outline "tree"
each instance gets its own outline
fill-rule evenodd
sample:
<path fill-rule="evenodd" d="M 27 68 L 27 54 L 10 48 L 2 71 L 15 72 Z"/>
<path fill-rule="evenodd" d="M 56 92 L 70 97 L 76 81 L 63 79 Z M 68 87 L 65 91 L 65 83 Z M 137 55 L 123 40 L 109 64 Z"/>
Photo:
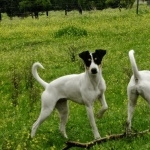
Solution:
<path fill-rule="evenodd" d="M 12 19 L 12 17 L 17 15 L 19 11 L 18 8 L 18 4 L 20 0 L 8 0 L 6 1 L 5 2 L 5 10 L 8 16 Z"/>
<path fill-rule="evenodd" d="M 65 1 L 65 15 L 67 15 L 67 11 L 68 12 L 75 9 L 76 10 L 78 10 L 81 15 L 82 13 L 82 7 L 79 1 L 77 0 L 69 0 Z"/>
<path fill-rule="evenodd" d="M 120 0 L 120 4 L 121 6 L 127 8 L 125 9 L 132 8 L 133 4 L 134 4 L 135 0 Z"/>
<path fill-rule="evenodd" d="M 38 13 L 41 11 L 48 11 L 50 9 L 51 5 L 50 0 L 22 0 L 19 4 L 19 8 L 22 13 L 24 13 L 29 12 L 34 13 L 35 18 L 38 18 Z"/>
<path fill-rule="evenodd" d="M 118 8 L 120 4 L 120 0 L 106 0 L 106 7 L 117 8 Z"/>
<path fill-rule="evenodd" d="M 66 1 L 64 0 L 51 0 L 52 8 L 54 10 L 64 10 L 65 9 Z"/>
<path fill-rule="evenodd" d="M 106 8 L 105 1 L 107 0 L 95 0 L 96 7 L 98 10 L 102 10 Z"/>
<path fill-rule="evenodd" d="M 5 8 L 6 2 L 5 0 L 0 0 L 0 12 L 5 12 Z"/>
<path fill-rule="evenodd" d="M 67 15 L 67 11 L 68 12 L 74 9 L 78 10 L 80 14 L 82 14 L 82 10 L 91 10 L 95 9 L 100 10 L 110 7 L 111 8 L 123 7 L 127 9 L 128 8 L 132 8 L 133 4 L 134 4 L 135 0 L 0 0 L 0 21 L 1 19 L 1 14 L 2 12 L 6 12 L 9 17 L 11 18 L 14 16 L 22 16 L 32 14 L 34 14 L 35 18 L 38 18 L 39 11 L 40 12 L 46 11 L 47 17 L 48 15 L 48 11 L 51 10 L 65 10 L 65 14 Z"/>
<path fill-rule="evenodd" d="M 0 11 L 0 22 L 2 20 L 1 9 Z"/>

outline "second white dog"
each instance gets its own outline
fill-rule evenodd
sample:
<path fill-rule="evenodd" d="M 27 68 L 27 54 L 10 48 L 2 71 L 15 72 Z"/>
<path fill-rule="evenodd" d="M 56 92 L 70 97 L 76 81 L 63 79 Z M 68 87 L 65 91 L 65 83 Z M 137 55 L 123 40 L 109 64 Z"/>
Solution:
<path fill-rule="evenodd" d="M 79 57 L 84 60 L 85 68 L 85 72 L 80 74 L 74 74 L 61 77 L 55 80 L 50 83 L 48 83 L 42 80 L 39 76 L 37 72 L 37 67 L 43 68 L 43 66 L 39 63 L 34 63 L 32 69 L 32 73 L 34 77 L 45 89 L 41 97 L 41 112 L 36 122 L 33 124 L 31 133 L 31 137 L 35 136 L 36 131 L 39 126 L 51 113 L 54 109 L 55 108 L 57 109 L 60 115 L 60 130 L 63 135 L 63 136 L 67 138 L 66 130 L 65 128 L 68 118 L 68 106 L 67 101 L 68 99 L 78 103 L 81 104 L 85 105 L 92 129 L 94 136 L 95 139 L 100 138 L 100 135 L 97 128 L 94 117 L 93 108 L 93 104 L 96 99 L 99 99 L 102 105 L 102 107 L 98 114 L 99 117 L 101 117 L 108 107 L 106 102 L 104 93 L 106 89 L 105 81 L 104 80 L 102 76 L 101 63 L 103 57 L 106 53 L 106 51 L 104 50 L 97 50 L 93 53 L 88 52 L 90 51 L 85 51 L 79 54 Z M 84 124 L 83 127 L 84 129 Z"/>
<path fill-rule="evenodd" d="M 131 122 L 133 115 L 133 114 L 137 101 L 139 95 L 142 96 L 150 105 L 150 71 L 147 70 L 139 71 L 138 70 L 134 56 L 134 50 L 130 50 L 129 53 L 129 58 L 131 63 L 133 74 L 133 76 L 131 78 L 127 88 L 128 100 L 129 98 L 128 105 L 128 110 L 127 127 L 127 133 L 131 131 Z"/>

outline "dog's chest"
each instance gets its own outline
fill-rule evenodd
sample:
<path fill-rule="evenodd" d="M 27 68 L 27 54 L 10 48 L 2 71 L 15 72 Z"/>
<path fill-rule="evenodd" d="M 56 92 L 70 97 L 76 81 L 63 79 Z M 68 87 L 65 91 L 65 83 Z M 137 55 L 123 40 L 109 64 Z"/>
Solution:
<path fill-rule="evenodd" d="M 98 90 L 90 91 L 88 92 L 87 96 L 91 101 L 95 101 L 100 95 L 101 91 L 100 93 L 100 90 L 96 89 Z"/>
<path fill-rule="evenodd" d="M 101 95 L 101 91 L 98 85 L 94 86 L 92 85 L 88 85 L 84 88 L 83 92 L 83 96 L 84 94 L 85 99 L 90 99 L 88 100 L 94 101 Z"/>

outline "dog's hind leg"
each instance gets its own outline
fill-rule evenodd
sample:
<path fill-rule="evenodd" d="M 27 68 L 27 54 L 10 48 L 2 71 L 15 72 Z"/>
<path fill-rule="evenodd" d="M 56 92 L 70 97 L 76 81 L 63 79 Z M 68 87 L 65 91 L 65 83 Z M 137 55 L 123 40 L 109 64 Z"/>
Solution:
<path fill-rule="evenodd" d="M 133 115 L 134 111 L 137 101 L 138 95 L 135 91 L 129 90 L 128 91 L 128 113 L 127 122 L 127 126 L 126 133 L 129 133 L 131 130 L 131 122 Z"/>
<path fill-rule="evenodd" d="M 42 101 L 41 112 L 36 122 L 33 124 L 31 133 L 31 137 L 34 137 L 35 134 L 37 129 L 44 121 L 51 113 L 53 111 L 56 104 L 56 100 L 52 99 L 55 97 L 53 97 L 49 94 L 46 92 L 45 91 L 42 95 Z"/>
<path fill-rule="evenodd" d="M 142 83 L 138 90 L 141 96 L 146 100 L 150 107 L 150 85 L 149 87 L 150 83 L 150 82 L 143 82 L 143 85 Z"/>
<path fill-rule="evenodd" d="M 104 113 L 108 108 L 108 106 L 105 99 L 105 95 L 103 93 L 101 97 L 99 97 L 100 103 L 101 101 L 102 106 L 101 110 L 97 113 L 97 117 L 100 118 L 102 117 Z"/>
<path fill-rule="evenodd" d="M 69 110 L 68 107 L 68 103 L 66 99 L 61 99 L 57 102 L 56 107 L 57 111 L 58 110 L 60 117 L 60 128 L 59 126 L 60 131 L 65 138 L 68 138 L 66 132 L 66 124 L 68 120 L 68 114 Z"/>

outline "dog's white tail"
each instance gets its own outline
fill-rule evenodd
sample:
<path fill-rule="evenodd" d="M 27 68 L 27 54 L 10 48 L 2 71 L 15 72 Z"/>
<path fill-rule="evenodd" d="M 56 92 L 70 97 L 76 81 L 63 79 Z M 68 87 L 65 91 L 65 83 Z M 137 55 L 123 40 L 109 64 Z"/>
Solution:
<path fill-rule="evenodd" d="M 138 70 L 138 69 L 134 56 L 134 50 L 130 50 L 129 53 L 129 57 L 132 68 L 133 73 L 135 80 L 138 80 L 140 76 Z"/>
<path fill-rule="evenodd" d="M 47 88 L 45 87 L 49 84 L 47 83 L 39 77 L 38 73 L 37 72 L 37 68 L 39 67 L 43 69 L 45 68 L 38 62 L 37 62 L 33 64 L 32 69 L 32 73 L 35 79 L 45 88 Z"/>

